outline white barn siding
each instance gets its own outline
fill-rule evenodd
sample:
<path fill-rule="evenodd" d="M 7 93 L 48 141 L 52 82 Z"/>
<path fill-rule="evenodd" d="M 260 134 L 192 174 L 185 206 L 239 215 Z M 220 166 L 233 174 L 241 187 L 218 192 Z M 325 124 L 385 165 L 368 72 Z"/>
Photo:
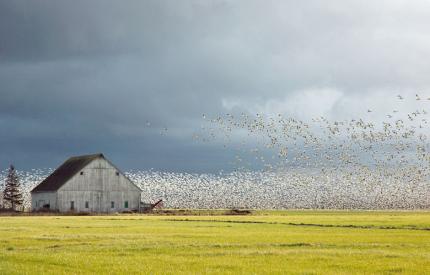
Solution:
<path fill-rule="evenodd" d="M 57 192 L 43 192 L 41 193 L 34 193 L 31 195 L 32 205 L 32 209 L 38 210 L 42 208 L 43 208 L 44 205 L 48 204 L 50 205 L 50 209 L 56 209 L 57 207 Z"/>
<path fill-rule="evenodd" d="M 113 212 L 119 212 L 133 210 L 139 210 L 141 198 L 141 190 L 127 178 L 113 165 L 102 156 L 96 158 L 85 166 L 60 187 L 55 191 L 45 192 L 47 191 L 36 192 L 32 192 L 32 209 L 39 210 L 44 206 L 39 204 L 50 204 L 50 209 L 65 212 L 71 211 L 71 202 L 73 202 L 75 212 L 102 212 L 106 213 Z M 112 208 L 111 202 L 115 203 Z M 128 205 L 126 208 L 126 201 Z"/>
<path fill-rule="evenodd" d="M 58 195 L 58 208 L 60 212 L 70 211 L 72 200 L 74 203 L 74 210 L 78 212 L 119 212 L 129 210 L 139 210 L 140 196 L 141 190 L 136 186 L 121 173 L 110 163 L 102 158 L 100 158 L 93 161 L 82 170 L 83 174 L 78 173 L 75 175 L 57 191 Z M 128 203 L 128 208 L 124 208 L 126 200 Z M 88 202 L 88 208 L 84 207 L 86 202 Z M 111 207 L 111 202 L 114 202 L 114 208 Z"/>

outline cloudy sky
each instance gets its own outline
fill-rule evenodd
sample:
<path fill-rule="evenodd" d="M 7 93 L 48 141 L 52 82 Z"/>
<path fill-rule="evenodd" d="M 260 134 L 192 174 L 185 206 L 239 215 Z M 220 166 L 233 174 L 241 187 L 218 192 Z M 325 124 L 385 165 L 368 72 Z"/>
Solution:
<path fill-rule="evenodd" d="M 233 154 L 216 143 L 198 143 L 190 137 L 201 126 L 203 113 L 212 116 L 233 112 L 278 114 L 306 119 L 319 115 L 339 119 L 350 116 L 358 116 L 370 108 L 384 111 L 397 94 L 414 96 L 418 92 L 430 96 L 430 31 L 430 1 L 389 0 L 383 1 L 270 1 L 266 0 L 220 1 L 134 1 L 82 0 L 64 1 L 0 0 L 0 169 L 12 162 L 22 169 L 55 167 L 70 155 L 103 152 L 123 170 L 152 168 L 165 171 L 210 172 L 227 169 Z M 163 128 L 168 128 L 167 134 L 159 135 Z"/>

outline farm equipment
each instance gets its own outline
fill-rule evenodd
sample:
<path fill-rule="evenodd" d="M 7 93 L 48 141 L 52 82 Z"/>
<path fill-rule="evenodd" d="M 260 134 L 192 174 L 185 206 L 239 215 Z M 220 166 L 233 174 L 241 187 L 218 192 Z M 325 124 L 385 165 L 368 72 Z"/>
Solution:
<path fill-rule="evenodd" d="M 154 203 L 147 203 L 141 202 L 141 212 L 148 212 L 154 210 L 156 208 L 161 208 L 163 200 L 161 199 Z"/>

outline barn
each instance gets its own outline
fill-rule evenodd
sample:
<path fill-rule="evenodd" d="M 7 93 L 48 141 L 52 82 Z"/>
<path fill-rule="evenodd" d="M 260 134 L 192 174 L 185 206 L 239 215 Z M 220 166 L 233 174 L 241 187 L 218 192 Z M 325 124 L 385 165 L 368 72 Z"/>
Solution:
<path fill-rule="evenodd" d="M 142 190 L 128 178 L 102 154 L 94 154 L 92 155 L 87 155 L 71 157 L 31 191 L 31 206 L 33 211 L 42 210 L 49 210 L 63 212 L 84 212 L 107 213 L 129 211 L 140 211 L 141 195 Z"/>

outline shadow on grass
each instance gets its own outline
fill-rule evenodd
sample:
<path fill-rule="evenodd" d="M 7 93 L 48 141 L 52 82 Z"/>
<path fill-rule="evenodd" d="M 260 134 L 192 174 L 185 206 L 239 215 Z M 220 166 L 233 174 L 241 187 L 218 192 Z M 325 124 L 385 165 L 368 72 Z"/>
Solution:
<path fill-rule="evenodd" d="M 364 229 L 375 229 L 398 230 L 411 230 L 430 231 L 430 227 L 405 226 L 388 226 L 366 225 L 354 225 L 350 224 L 342 225 L 329 224 L 299 223 L 291 223 L 293 222 L 288 223 L 276 222 L 254 221 L 245 221 L 223 220 L 209 220 L 187 219 L 167 219 L 164 221 L 183 222 L 213 222 L 226 223 L 249 224 L 261 224 L 282 225 L 295 226 L 308 227 L 312 227 L 335 228 L 341 228 Z"/>

